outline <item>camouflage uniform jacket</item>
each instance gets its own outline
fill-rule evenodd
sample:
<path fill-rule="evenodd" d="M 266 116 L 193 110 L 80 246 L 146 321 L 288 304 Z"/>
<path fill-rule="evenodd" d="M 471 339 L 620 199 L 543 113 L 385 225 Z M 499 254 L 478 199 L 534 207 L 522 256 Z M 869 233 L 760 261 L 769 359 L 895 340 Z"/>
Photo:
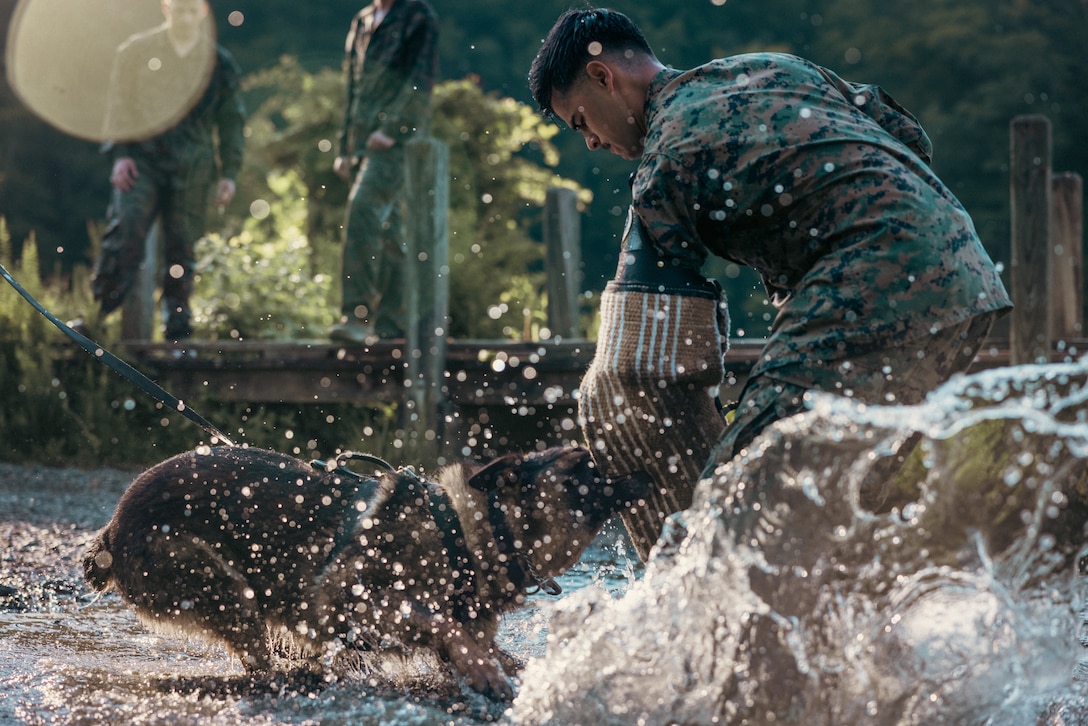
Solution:
<path fill-rule="evenodd" d="M 646 106 L 648 133 L 642 158 L 633 181 L 634 209 L 658 253 L 681 267 L 698 270 L 710 253 L 758 270 L 779 312 L 754 375 L 785 366 L 817 366 L 888 346 L 982 313 L 1010 308 L 1010 300 L 963 207 L 929 168 L 931 143 L 915 118 L 876 86 L 854 85 L 803 59 L 783 54 L 759 53 L 720 59 L 688 71 L 665 69 L 651 83 Z"/>
<path fill-rule="evenodd" d="M 438 21 L 433 9 L 423 0 L 395 0 L 387 15 L 374 27 L 375 4 L 365 7 L 353 18 L 345 45 L 347 73 L 347 94 L 344 117 L 339 136 L 339 155 L 360 157 L 364 152 L 365 140 L 375 131 L 380 130 L 394 139 L 426 132 L 430 113 L 430 97 L 438 71 Z"/>
<path fill-rule="evenodd" d="M 164 171 L 182 174 L 177 183 L 184 183 L 189 171 L 219 168 L 219 177 L 235 179 L 241 167 L 244 150 L 245 109 L 240 88 L 241 72 L 230 53 L 218 45 L 213 50 L 198 46 L 184 59 L 179 59 L 164 27 L 130 38 L 119 50 L 111 81 L 109 119 L 126 113 L 125 129 L 152 129 L 154 135 L 133 139 L 115 138 L 104 147 L 116 158 L 130 156 L 145 164 L 154 164 Z M 163 110 L 188 96 L 194 103 L 180 120 L 162 118 Z M 188 58 L 196 60 L 196 69 L 174 72 L 170 64 L 183 65 Z M 148 70 L 152 58 L 162 64 L 154 73 Z M 215 179 L 209 178 L 191 182 L 209 184 Z M 210 69 L 202 59 L 215 59 Z"/>

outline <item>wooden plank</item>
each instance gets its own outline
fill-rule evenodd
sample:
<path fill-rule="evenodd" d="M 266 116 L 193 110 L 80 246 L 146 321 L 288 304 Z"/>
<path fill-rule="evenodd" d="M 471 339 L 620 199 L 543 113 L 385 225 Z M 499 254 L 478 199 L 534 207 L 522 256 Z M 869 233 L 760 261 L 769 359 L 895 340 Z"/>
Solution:
<path fill-rule="evenodd" d="M 578 384 L 594 353 L 594 341 L 459 341 L 450 341 L 443 387 L 449 404 L 441 451 L 434 459 L 412 453 L 411 460 L 439 464 L 459 457 L 480 456 L 582 441 L 578 418 Z M 403 343 L 343 348 L 325 341 L 305 342 L 249 341 L 204 344 L 183 348 L 163 343 L 139 345 L 136 363 L 171 392 L 188 401 L 200 395 L 202 413 L 214 412 L 214 401 L 293 404 L 301 410 L 304 406 L 343 403 L 363 406 L 404 403 L 406 359 Z M 754 339 L 734 339 L 726 364 L 727 381 L 720 391 L 723 401 L 735 402 L 765 341 Z M 971 371 L 1008 366 L 1009 341 L 991 338 L 980 351 Z M 1068 350 L 1088 350 L 1088 339 L 1070 341 Z M 279 357 L 280 352 L 301 354 L 298 358 Z"/>
<path fill-rule="evenodd" d="M 524 449 L 579 440 L 578 413 L 578 385 L 595 352 L 595 341 L 558 341 L 449 340 L 441 385 L 446 402 L 444 427 L 432 453 L 411 454 L 420 461 L 441 461 L 482 452 Z M 405 344 L 382 341 L 369 346 L 346 347 L 323 341 L 232 341 L 192 343 L 182 347 L 164 343 L 127 344 L 127 352 L 136 364 L 178 398 L 299 405 L 346 403 L 361 405 L 404 404 L 407 399 L 404 382 L 409 360 Z M 726 379 L 719 396 L 728 403 L 738 399 L 750 370 L 762 351 L 763 339 L 735 339 L 726 360 Z M 991 339 L 980 350 L 971 371 L 1009 365 L 1010 345 L 1008 340 Z M 1067 341 L 1065 351 L 1088 351 L 1088 339 Z"/>
<path fill-rule="evenodd" d="M 1083 230 L 1083 184 L 1079 173 L 1058 173 L 1052 177 L 1051 262 L 1053 277 L 1053 287 L 1050 297 L 1052 333 L 1056 341 L 1067 341 L 1084 336 L 1084 294 L 1083 259 L 1084 253 Z"/>
<path fill-rule="evenodd" d="M 226 341 L 192 343 L 182 347 L 163 343 L 126 343 L 125 348 L 128 358 L 173 392 L 180 384 L 215 397 L 256 402 L 397 402 L 403 399 L 408 359 L 403 344 L 383 341 L 368 346 L 346 347 L 325 341 L 304 342 L 274 341 Z M 441 385 L 446 396 L 455 403 L 544 404 L 575 400 L 578 385 L 595 352 L 594 341 L 487 341 L 449 340 Z M 733 340 L 725 367 L 728 379 L 723 387 L 723 399 L 735 398 L 747 374 L 761 352 L 764 341 L 757 339 Z M 1008 340 L 989 339 L 979 352 L 974 368 L 989 368 L 1008 365 L 1011 347 Z M 1079 337 L 1068 344 L 1081 351 L 1088 350 L 1088 340 Z"/>
<path fill-rule="evenodd" d="M 543 233 L 546 250 L 546 264 L 548 301 L 547 314 L 548 326 L 553 336 L 564 338 L 576 338 L 580 336 L 578 299 L 582 288 L 580 224 L 575 190 L 563 188 L 551 188 L 547 190 L 543 223 Z"/>
<path fill-rule="evenodd" d="M 1051 195 L 1051 126 L 1048 118 L 1037 115 L 1015 117 L 1011 124 L 1010 194 L 1011 198 L 1011 296 L 1015 306 L 1010 317 L 1011 356 L 1013 364 L 1048 362 L 1052 346 L 1049 296 L 1052 275 L 1049 250 Z"/>
<path fill-rule="evenodd" d="M 385 340 L 368 346 L 346 347 L 329 342 L 221 341 L 188 343 L 183 347 L 165 343 L 126 343 L 126 353 L 163 386 L 180 397 L 201 393 L 226 400 L 295 403 L 343 402 L 404 402 L 410 358 L 406 346 Z M 596 344 L 591 341 L 461 341 L 449 341 L 441 374 L 437 378 L 443 396 L 456 405 L 484 404 L 488 405 L 555 404 L 576 400 L 578 385 L 593 356 Z M 735 341 L 726 367 L 740 384 L 762 348 L 762 340 Z"/>
<path fill-rule="evenodd" d="M 244 371 L 225 369 L 186 370 L 174 369 L 163 377 L 170 380 L 172 393 L 182 399 L 208 395 L 219 400 L 252 403 L 284 403 L 301 405 L 331 403 L 385 404 L 402 402 L 404 391 L 402 375 L 385 375 L 381 373 L 332 371 L 269 369 Z"/>

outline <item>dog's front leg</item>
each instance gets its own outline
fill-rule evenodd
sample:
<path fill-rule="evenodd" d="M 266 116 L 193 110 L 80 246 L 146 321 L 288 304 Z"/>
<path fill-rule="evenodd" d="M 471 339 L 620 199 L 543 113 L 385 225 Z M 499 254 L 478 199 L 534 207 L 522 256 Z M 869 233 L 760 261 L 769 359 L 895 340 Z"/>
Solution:
<path fill-rule="evenodd" d="M 497 700 L 511 701 L 515 695 L 509 681 L 500 670 L 496 659 L 488 650 L 482 647 L 458 624 L 454 627 L 449 627 L 440 637 L 442 641 L 440 652 L 467 681 L 474 690 Z"/>
<path fill-rule="evenodd" d="M 493 642 L 489 648 L 482 645 L 468 632 L 467 627 L 448 613 L 431 611 L 416 603 L 407 614 L 403 609 L 400 614 L 407 617 L 406 631 L 414 631 L 416 642 L 429 646 L 451 665 L 473 690 L 496 700 L 511 701 L 515 697 L 512 685 L 502 672 L 494 654 L 501 652 Z"/>
<path fill-rule="evenodd" d="M 509 676 L 515 676 L 520 673 L 524 666 L 524 661 L 501 648 L 497 644 L 492 646 L 492 650 L 494 655 L 501 665 L 504 672 Z"/>

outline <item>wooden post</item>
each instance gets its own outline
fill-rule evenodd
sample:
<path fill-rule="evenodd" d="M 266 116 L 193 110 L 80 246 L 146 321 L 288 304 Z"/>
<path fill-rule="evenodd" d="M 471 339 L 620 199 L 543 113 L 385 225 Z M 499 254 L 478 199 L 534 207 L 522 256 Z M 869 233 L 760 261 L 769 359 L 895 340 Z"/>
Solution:
<path fill-rule="evenodd" d="M 448 336 L 449 278 L 447 217 L 449 200 L 449 150 L 443 143 L 430 137 L 409 141 L 406 151 L 406 200 L 407 209 L 405 229 L 408 257 L 404 279 L 407 315 L 406 381 L 405 402 L 408 410 L 403 424 L 427 462 L 436 461 L 441 447 L 443 430 L 441 418 L 445 409 L 445 383 L 446 340 Z"/>
<path fill-rule="evenodd" d="M 579 338 L 578 297 L 581 291 L 580 218 L 577 211 L 575 190 L 563 188 L 552 188 L 547 190 L 543 226 L 543 232 L 546 248 L 546 267 L 548 302 L 547 319 L 552 335 L 567 339 Z"/>
<path fill-rule="evenodd" d="M 1054 286 L 1050 298 L 1053 337 L 1059 341 L 1068 341 L 1075 338 L 1084 338 L 1083 218 L 1082 213 L 1083 188 L 1082 179 L 1079 174 L 1067 172 L 1054 175 L 1052 179 L 1051 260 Z"/>
<path fill-rule="evenodd" d="M 136 274 L 136 278 L 122 305 L 121 335 L 123 340 L 138 341 L 152 340 L 155 321 L 160 317 L 155 314 L 155 295 L 159 280 L 159 258 L 161 223 L 157 218 L 148 233 L 145 243 L 144 259 Z"/>
<path fill-rule="evenodd" d="M 1053 337 L 1051 328 L 1049 296 L 1051 279 L 1050 230 L 1051 190 L 1051 124 L 1045 116 L 1017 116 L 1011 123 L 1010 193 L 1011 197 L 1011 296 L 1015 306 L 1010 317 L 1010 361 L 1013 365 L 1049 361 Z"/>

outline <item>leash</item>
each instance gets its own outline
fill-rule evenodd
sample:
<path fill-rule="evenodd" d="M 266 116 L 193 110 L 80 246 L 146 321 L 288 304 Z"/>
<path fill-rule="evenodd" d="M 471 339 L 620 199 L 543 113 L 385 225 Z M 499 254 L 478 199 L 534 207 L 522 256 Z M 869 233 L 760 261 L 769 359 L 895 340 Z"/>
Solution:
<path fill-rule="evenodd" d="M 50 312 L 15 280 L 1 263 L 0 274 L 20 295 L 57 328 L 91 355 L 159 402 L 173 409 L 201 427 L 204 431 L 229 446 L 237 445 L 216 427 L 145 375 L 86 336 L 73 329 Z M 492 528 L 502 531 L 496 538 L 500 548 L 507 555 L 508 575 L 524 587 L 525 580 L 531 581 L 538 589 L 529 590 L 528 594 L 541 590 L 550 595 L 558 595 L 563 591 L 553 578 L 540 578 L 527 558 L 511 551 L 513 536 L 508 524 L 494 506 L 489 512 Z M 472 572 L 470 558 L 463 535 L 459 537 L 457 516 L 444 494 L 435 487 L 434 492 L 428 492 L 432 514 L 443 531 L 443 541 L 449 555 L 457 567 L 467 573 Z M 347 467 L 346 462 L 350 460 L 366 461 L 390 472 L 398 471 L 390 463 L 375 455 L 349 451 L 339 454 L 330 462 L 314 459 L 310 465 L 331 472 L 338 472 L 356 479 L 369 479 Z M 424 486 L 428 483 L 412 469 L 402 470 Z"/>
<path fill-rule="evenodd" d="M 235 446 L 232 440 L 217 428 L 181 401 L 166 391 L 148 377 L 89 338 L 75 330 L 51 313 L 17 282 L 0 263 L 0 275 L 29 303 L 64 334 L 78 344 L 88 353 L 159 402 L 176 411 L 198 425 L 207 433 L 229 446 Z"/>
<path fill-rule="evenodd" d="M 368 478 L 348 468 L 345 462 L 351 460 L 361 460 L 375 465 L 389 472 L 397 471 L 389 462 L 375 455 L 351 451 L 347 451 L 337 455 L 331 462 L 315 459 L 311 461 L 311 466 L 322 469 L 328 472 L 340 472 L 355 478 Z"/>

